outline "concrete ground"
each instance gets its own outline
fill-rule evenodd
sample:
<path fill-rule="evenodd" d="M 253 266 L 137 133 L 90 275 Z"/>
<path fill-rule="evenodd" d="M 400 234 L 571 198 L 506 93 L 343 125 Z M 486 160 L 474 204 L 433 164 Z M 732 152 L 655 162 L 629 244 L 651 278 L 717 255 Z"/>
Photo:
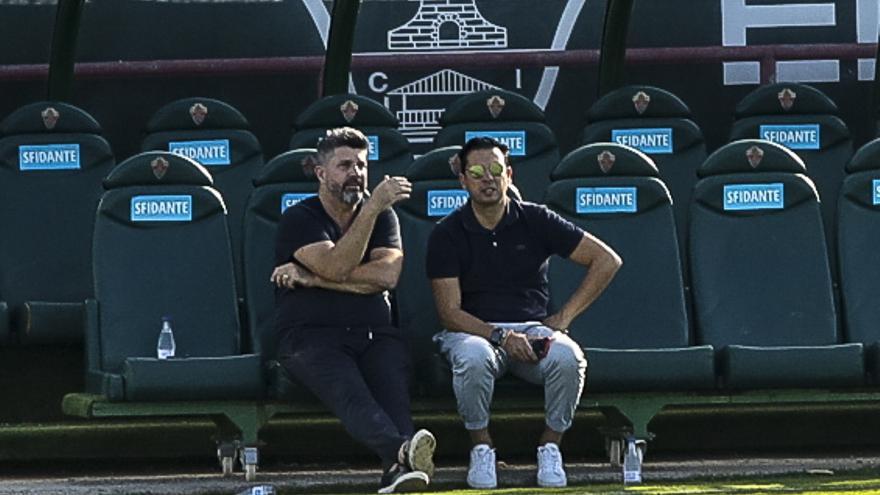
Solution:
<path fill-rule="evenodd" d="M 274 466 L 258 473 L 258 481 L 247 483 L 240 471 L 230 478 L 223 478 L 218 472 L 208 469 L 176 468 L 145 469 L 134 466 L 129 470 L 115 468 L 111 471 L 101 471 L 100 466 L 83 470 L 86 474 L 62 469 L 60 474 L 52 475 L 53 468 L 44 470 L 32 467 L 10 474 L 8 470 L 0 480 L 0 494 L 43 495 L 99 495 L 122 494 L 179 495 L 237 494 L 259 485 L 270 485 L 278 489 L 299 493 L 343 492 L 375 493 L 378 481 L 378 469 L 347 468 L 342 465 L 327 471 L 321 466 L 288 468 Z M 880 455 L 876 452 L 852 454 L 765 457 L 721 455 L 698 459 L 648 459 L 643 472 L 644 482 L 750 478 L 790 474 L 808 474 L 825 477 L 856 471 L 877 470 L 880 466 Z M 621 470 L 611 468 L 607 463 L 591 462 L 566 464 L 570 486 L 622 482 Z M 527 464 L 511 464 L 498 467 L 499 485 L 503 487 L 534 487 L 535 466 Z M 432 489 L 465 488 L 466 467 L 440 464 L 432 482 Z"/>

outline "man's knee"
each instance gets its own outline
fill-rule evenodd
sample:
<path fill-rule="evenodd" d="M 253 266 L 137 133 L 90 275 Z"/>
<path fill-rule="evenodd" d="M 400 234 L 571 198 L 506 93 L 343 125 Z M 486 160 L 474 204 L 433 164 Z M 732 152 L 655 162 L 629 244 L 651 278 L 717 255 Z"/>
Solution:
<path fill-rule="evenodd" d="M 495 348 L 488 342 L 480 338 L 473 338 L 465 341 L 458 345 L 451 357 L 451 361 L 452 370 L 454 375 L 470 376 L 489 375 L 494 376 L 497 372 L 498 362 Z"/>
<path fill-rule="evenodd" d="M 549 368 L 553 369 L 560 373 L 567 375 L 582 375 L 586 372 L 587 362 L 582 350 L 579 345 L 568 337 L 560 338 L 552 344 L 549 352 L 545 359 Z"/>

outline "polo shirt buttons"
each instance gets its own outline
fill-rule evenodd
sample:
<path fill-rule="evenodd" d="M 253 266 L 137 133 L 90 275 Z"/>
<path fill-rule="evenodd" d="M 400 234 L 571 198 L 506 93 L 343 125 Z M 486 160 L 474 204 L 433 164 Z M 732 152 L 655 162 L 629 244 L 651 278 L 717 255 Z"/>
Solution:
<path fill-rule="evenodd" d="M 491 233 L 492 239 L 492 246 L 497 248 L 498 244 L 496 240 L 496 233 L 494 232 Z"/>

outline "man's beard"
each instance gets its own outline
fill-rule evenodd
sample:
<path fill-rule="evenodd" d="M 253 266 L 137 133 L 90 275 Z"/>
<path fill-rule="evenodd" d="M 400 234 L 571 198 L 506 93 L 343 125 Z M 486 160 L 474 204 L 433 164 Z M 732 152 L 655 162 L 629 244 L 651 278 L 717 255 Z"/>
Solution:
<path fill-rule="evenodd" d="M 334 194 L 340 201 L 349 206 L 357 204 L 364 197 L 364 186 L 358 179 L 348 179 L 342 185 L 336 184 L 329 185 L 330 192 Z M 357 189 L 353 189 L 355 186 Z"/>

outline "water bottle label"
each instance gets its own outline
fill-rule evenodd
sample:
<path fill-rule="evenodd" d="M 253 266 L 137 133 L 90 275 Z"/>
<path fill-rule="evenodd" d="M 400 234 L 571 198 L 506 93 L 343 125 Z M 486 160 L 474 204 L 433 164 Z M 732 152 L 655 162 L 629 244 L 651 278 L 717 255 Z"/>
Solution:
<path fill-rule="evenodd" d="M 624 471 L 624 483 L 641 483 L 641 473 L 638 471 Z"/>
<path fill-rule="evenodd" d="M 157 351 L 157 355 L 158 359 L 163 360 L 174 357 L 174 352 L 171 350 L 160 349 Z"/>

